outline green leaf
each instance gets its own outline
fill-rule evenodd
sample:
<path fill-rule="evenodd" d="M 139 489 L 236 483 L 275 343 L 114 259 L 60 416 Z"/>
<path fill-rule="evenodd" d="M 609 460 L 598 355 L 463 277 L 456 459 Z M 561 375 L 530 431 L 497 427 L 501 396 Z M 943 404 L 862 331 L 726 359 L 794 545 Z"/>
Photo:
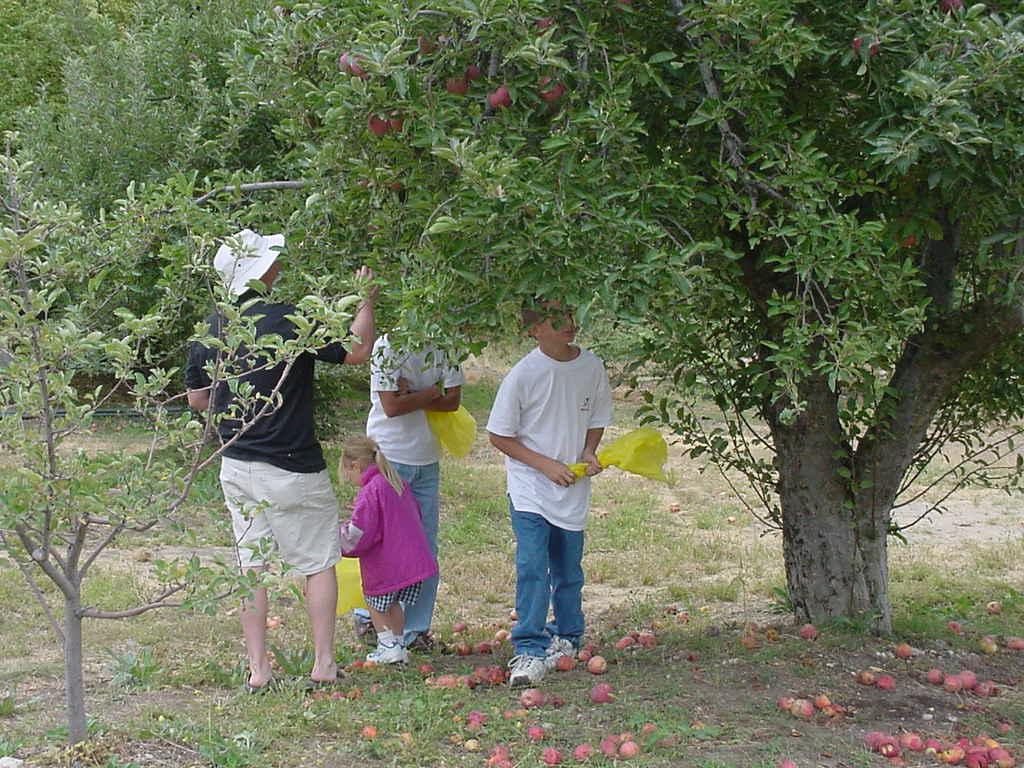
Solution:
<path fill-rule="evenodd" d="M 658 64 L 674 60 L 676 57 L 676 53 L 669 51 L 662 51 L 652 55 L 648 60 L 648 64 Z"/>

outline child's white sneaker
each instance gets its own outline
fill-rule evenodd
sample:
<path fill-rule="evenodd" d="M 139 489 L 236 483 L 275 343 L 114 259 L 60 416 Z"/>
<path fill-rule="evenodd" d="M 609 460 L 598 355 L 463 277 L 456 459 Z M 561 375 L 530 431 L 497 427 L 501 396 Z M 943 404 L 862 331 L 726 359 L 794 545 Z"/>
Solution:
<path fill-rule="evenodd" d="M 554 637 L 546 651 L 545 662 L 545 666 L 547 670 L 555 668 L 559 659 L 565 656 L 575 658 L 576 654 L 576 649 L 572 642 L 567 639 L 560 637 Z"/>
<path fill-rule="evenodd" d="M 380 642 L 376 649 L 367 655 L 367 661 L 382 665 L 387 664 L 404 664 L 409 662 L 409 652 L 398 642 L 386 645 Z"/>
<path fill-rule="evenodd" d="M 509 684 L 513 687 L 536 685 L 544 677 L 546 670 L 545 658 L 535 656 L 518 655 L 512 657 L 509 663 Z"/>

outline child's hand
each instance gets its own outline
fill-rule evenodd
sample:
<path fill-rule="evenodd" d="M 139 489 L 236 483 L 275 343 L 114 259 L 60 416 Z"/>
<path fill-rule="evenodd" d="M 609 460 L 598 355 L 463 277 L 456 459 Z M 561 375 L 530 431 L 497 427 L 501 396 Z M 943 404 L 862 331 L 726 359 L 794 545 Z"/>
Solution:
<path fill-rule="evenodd" d="M 557 485 L 567 487 L 576 483 L 577 477 L 567 465 L 553 459 L 549 459 L 542 465 L 541 470 L 547 478 Z"/>
<path fill-rule="evenodd" d="M 595 452 L 591 451 L 584 451 L 581 455 L 581 461 L 587 465 L 585 472 L 587 476 L 593 476 L 598 474 L 603 471 L 604 468 L 598 459 Z"/>

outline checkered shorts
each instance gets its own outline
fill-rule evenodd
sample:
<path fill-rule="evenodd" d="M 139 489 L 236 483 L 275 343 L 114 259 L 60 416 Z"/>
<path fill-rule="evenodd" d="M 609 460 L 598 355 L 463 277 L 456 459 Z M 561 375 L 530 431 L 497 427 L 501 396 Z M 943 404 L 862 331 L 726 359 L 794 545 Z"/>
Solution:
<path fill-rule="evenodd" d="M 368 605 L 380 613 L 385 613 L 396 600 L 406 605 L 414 604 L 419 596 L 421 590 L 422 582 L 417 583 L 407 586 L 395 592 L 379 595 L 365 595 L 365 600 Z"/>

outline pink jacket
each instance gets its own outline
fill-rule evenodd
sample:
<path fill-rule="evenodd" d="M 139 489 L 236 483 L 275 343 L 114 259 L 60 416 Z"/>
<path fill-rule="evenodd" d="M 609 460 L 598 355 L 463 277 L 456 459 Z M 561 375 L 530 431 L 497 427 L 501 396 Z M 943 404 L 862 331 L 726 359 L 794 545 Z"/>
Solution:
<path fill-rule="evenodd" d="M 421 523 L 419 507 L 407 483 L 403 483 L 403 493 L 399 495 L 375 465 L 370 465 L 361 476 L 362 486 L 357 495 L 352 519 L 340 526 L 339 534 L 342 551 L 345 556 L 359 558 L 364 594 L 373 596 L 391 593 L 424 580 L 438 573 L 437 563 L 432 554 Z"/>

